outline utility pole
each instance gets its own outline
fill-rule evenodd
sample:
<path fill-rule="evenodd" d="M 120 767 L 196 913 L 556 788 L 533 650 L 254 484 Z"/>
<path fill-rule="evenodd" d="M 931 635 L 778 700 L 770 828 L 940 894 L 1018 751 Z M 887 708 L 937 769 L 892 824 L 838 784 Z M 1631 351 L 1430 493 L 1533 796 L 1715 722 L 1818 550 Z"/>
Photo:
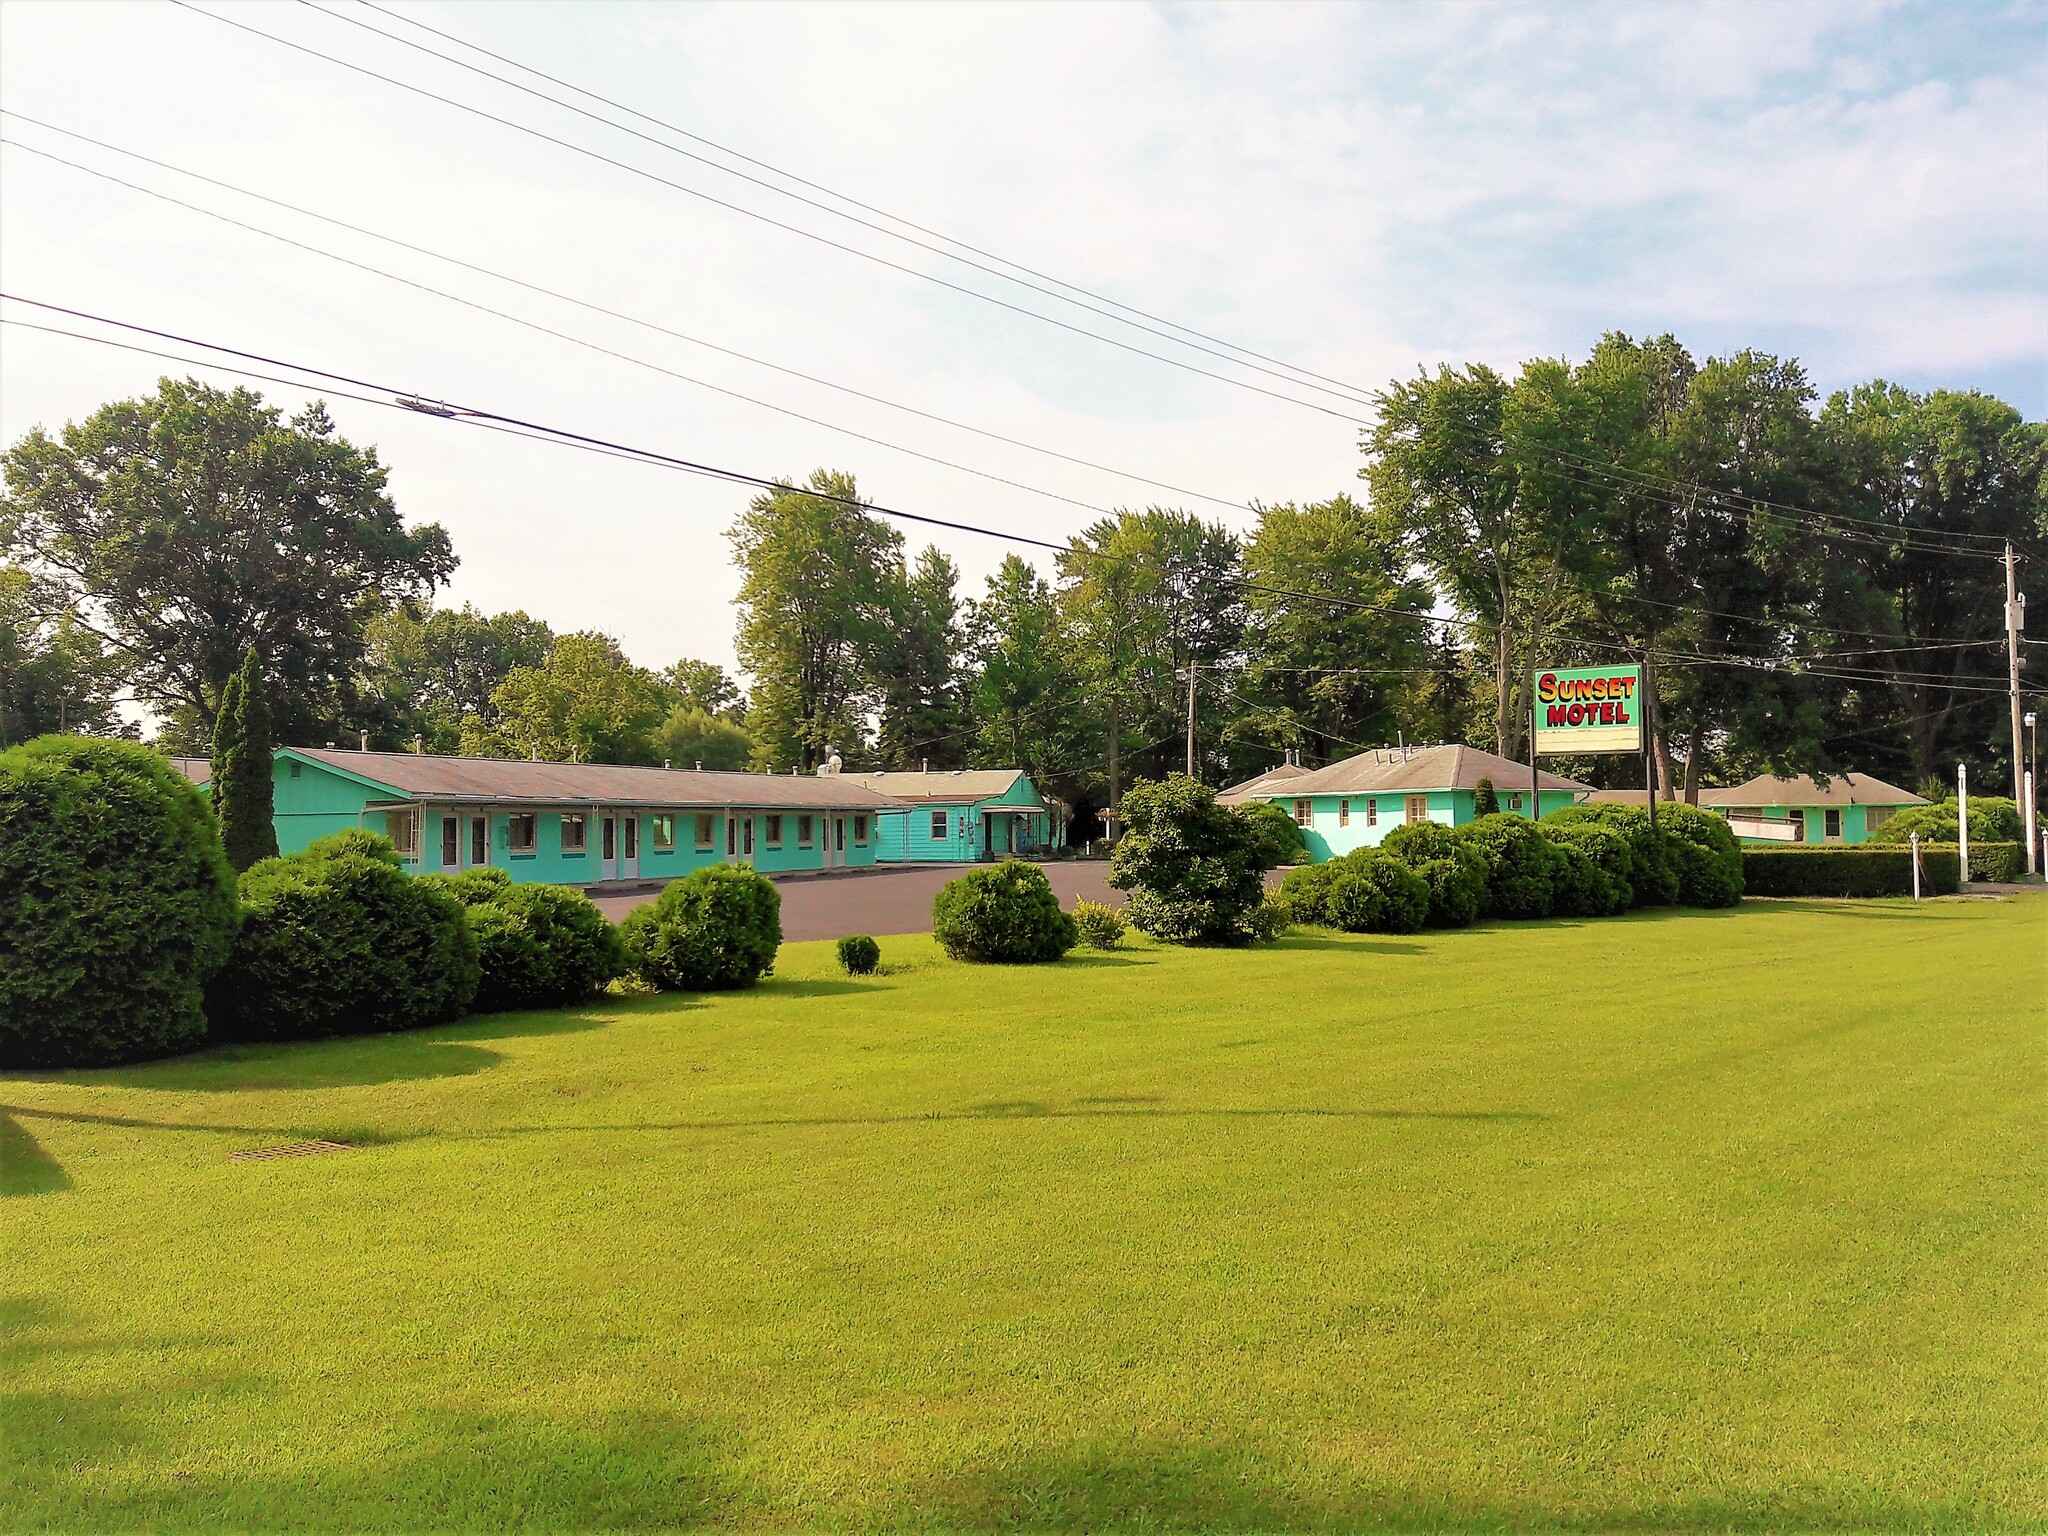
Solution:
<path fill-rule="evenodd" d="M 1191 778 L 1195 777 L 1196 687 L 1197 664 L 1191 656 L 1188 669 L 1187 740 L 1186 752 L 1187 760 L 1186 773 Z"/>
<path fill-rule="evenodd" d="M 2027 813 L 2028 776 L 2024 765 L 2022 714 L 2020 686 L 2020 633 L 2024 625 L 2024 606 L 2017 587 L 2015 551 L 2011 541 L 2006 540 L 2004 555 L 2006 582 L 2006 624 L 2009 656 L 2010 718 L 2012 743 L 2014 798 L 2016 806 L 2022 808 L 2023 826 L 2031 820 Z M 2038 853 L 2029 836 L 2025 871 L 2030 876 L 2038 871 Z"/>

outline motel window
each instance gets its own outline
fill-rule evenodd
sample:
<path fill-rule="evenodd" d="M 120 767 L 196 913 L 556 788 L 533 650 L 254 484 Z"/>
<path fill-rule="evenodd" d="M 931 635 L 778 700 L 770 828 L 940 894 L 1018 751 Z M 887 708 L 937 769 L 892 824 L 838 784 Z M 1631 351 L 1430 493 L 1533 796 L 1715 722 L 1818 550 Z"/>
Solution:
<path fill-rule="evenodd" d="M 639 835 L 640 817 L 628 815 L 622 818 L 623 857 L 628 860 L 637 860 L 639 853 Z"/>
<path fill-rule="evenodd" d="M 854 817 L 854 839 L 856 843 L 864 845 L 867 841 L 868 833 L 868 817 L 864 814 L 859 814 Z"/>
<path fill-rule="evenodd" d="M 1887 807 L 1872 806 L 1865 809 L 1866 834 L 1873 832 L 1893 815 L 1893 808 Z"/>
<path fill-rule="evenodd" d="M 292 761 L 289 765 L 289 776 L 292 778 L 298 778 L 302 776 L 302 765 L 296 761 Z"/>
<path fill-rule="evenodd" d="M 656 815 L 649 818 L 652 847 L 654 852 L 670 852 L 674 850 L 675 818 L 671 815 Z"/>
<path fill-rule="evenodd" d="M 1311 800 L 1305 799 L 1299 799 L 1294 802 L 1294 818 L 1298 825 L 1304 827 L 1312 826 L 1313 821 L 1313 805 Z"/>
<path fill-rule="evenodd" d="M 767 847 L 780 848 L 783 844 L 783 829 L 784 817 L 778 813 L 765 816 L 764 841 Z"/>
<path fill-rule="evenodd" d="M 726 842 L 725 850 L 727 857 L 735 857 L 738 852 L 738 818 L 728 815 L 725 822 Z"/>
<path fill-rule="evenodd" d="M 743 856 L 751 858 L 754 854 L 755 836 L 755 819 L 750 815 L 740 819 L 742 838 L 742 846 L 740 850 Z"/>
<path fill-rule="evenodd" d="M 806 815 L 798 815 L 798 841 L 800 847 L 811 847 L 814 841 L 814 816 Z"/>
<path fill-rule="evenodd" d="M 508 816 L 508 846 L 511 853 L 518 854 L 531 854 L 535 852 L 537 837 L 537 815 L 516 813 Z"/>
<path fill-rule="evenodd" d="M 1842 834 L 1842 814 L 1839 808 L 1829 808 L 1824 811 L 1824 835 L 1826 839 L 1839 840 Z"/>
<path fill-rule="evenodd" d="M 934 841 L 943 841 L 948 835 L 949 816 L 945 810 L 935 810 L 930 813 L 930 836 Z"/>
<path fill-rule="evenodd" d="M 409 809 L 386 813 L 387 835 L 395 850 L 408 859 L 415 857 L 417 852 L 417 813 Z"/>
<path fill-rule="evenodd" d="M 444 815 L 441 820 L 440 842 L 441 864 L 445 867 L 454 868 L 459 863 L 460 836 L 460 824 L 458 818 Z"/>
<path fill-rule="evenodd" d="M 697 814 L 694 819 L 695 823 L 695 849 L 700 852 L 708 852 L 714 848 L 716 831 L 716 816 L 709 814 Z"/>
<path fill-rule="evenodd" d="M 1411 795 L 1406 798 L 1406 821 L 1410 824 L 1429 821 L 1429 804 L 1427 795 Z"/>
<path fill-rule="evenodd" d="M 1366 802 L 1366 824 L 1369 828 L 1377 825 L 1377 798 L 1368 798 Z"/>
<path fill-rule="evenodd" d="M 560 847 L 563 854 L 580 854 L 585 851 L 587 840 L 587 828 L 586 817 L 580 813 L 563 813 L 560 817 Z"/>
<path fill-rule="evenodd" d="M 1350 799 L 1340 799 L 1338 809 L 1338 824 L 1340 828 L 1349 826 L 1350 819 Z"/>

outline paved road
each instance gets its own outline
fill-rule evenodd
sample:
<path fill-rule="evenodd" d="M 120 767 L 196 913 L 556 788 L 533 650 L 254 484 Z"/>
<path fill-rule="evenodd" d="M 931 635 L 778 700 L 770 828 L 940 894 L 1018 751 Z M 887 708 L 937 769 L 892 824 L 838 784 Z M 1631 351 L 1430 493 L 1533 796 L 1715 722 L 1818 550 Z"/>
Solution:
<path fill-rule="evenodd" d="M 866 869 L 777 880 L 782 898 L 782 926 L 786 941 L 834 939 L 853 933 L 882 935 L 930 932 L 932 900 L 943 885 L 960 874 L 964 866 L 919 866 Z M 1077 896 L 1121 906 L 1125 896 L 1107 885 L 1108 864 L 1100 861 L 1055 863 L 1043 866 L 1062 905 L 1070 908 Z M 615 921 L 636 907 L 654 900 L 659 888 L 651 887 L 643 890 L 595 896 L 596 904 Z"/>

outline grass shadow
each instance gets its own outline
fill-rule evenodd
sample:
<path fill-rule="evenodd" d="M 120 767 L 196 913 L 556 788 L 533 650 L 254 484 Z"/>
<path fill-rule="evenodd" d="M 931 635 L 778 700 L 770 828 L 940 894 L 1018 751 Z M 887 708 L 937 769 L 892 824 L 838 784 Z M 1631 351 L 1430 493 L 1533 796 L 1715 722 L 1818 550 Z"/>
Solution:
<path fill-rule="evenodd" d="M 1281 950 L 1307 950 L 1311 951 L 1342 950 L 1374 954 L 1419 954 L 1427 952 L 1429 946 L 1375 935 L 1355 935 L 1326 930 L 1312 930 L 1307 932 L 1292 932 L 1280 938 L 1274 948 Z"/>
<path fill-rule="evenodd" d="M 60 1192 L 71 1187 L 71 1181 L 60 1166 L 42 1147 L 34 1135 L 8 1112 L 0 1112 L 0 1197 L 29 1196 Z"/>
<path fill-rule="evenodd" d="M 262 1137 L 277 1142 L 317 1140 L 332 1140 L 358 1147 L 390 1144 L 437 1135 L 434 1130 L 391 1131 L 357 1124 L 341 1125 L 333 1122 L 287 1125 L 255 1125 L 232 1123 L 156 1120 L 140 1117 L 6 1105 L 0 1105 L 0 1115 L 122 1129 L 201 1133 L 217 1135 Z"/>
<path fill-rule="evenodd" d="M 435 1037 L 423 1031 L 270 1044 L 230 1044 L 159 1062 L 83 1073 L 66 1073 L 46 1080 L 168 1091 L 226 1092 L 328 1089 L 469 1076 L 489 1069 L 502 1059 L 498 1053 L 477 1045 Z"/>

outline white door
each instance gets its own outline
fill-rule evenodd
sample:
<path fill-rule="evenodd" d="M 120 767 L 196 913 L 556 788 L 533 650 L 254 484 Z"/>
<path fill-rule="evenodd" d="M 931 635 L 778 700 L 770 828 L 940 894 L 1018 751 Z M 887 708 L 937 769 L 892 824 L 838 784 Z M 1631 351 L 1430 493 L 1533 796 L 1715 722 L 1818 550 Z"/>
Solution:
<path fill-rule="evenodd" d="M 627 814 L 622 817 L 620 875 L 624 879 L 638 879 L 640 817 L 636 814 Z"/>
<path fill-rule="evenodd" d="M 611 814 L 603 814 L 600 819 L 601 846 L 600 879 L 608 881 L 618 878 L 618 817 Z"/>

